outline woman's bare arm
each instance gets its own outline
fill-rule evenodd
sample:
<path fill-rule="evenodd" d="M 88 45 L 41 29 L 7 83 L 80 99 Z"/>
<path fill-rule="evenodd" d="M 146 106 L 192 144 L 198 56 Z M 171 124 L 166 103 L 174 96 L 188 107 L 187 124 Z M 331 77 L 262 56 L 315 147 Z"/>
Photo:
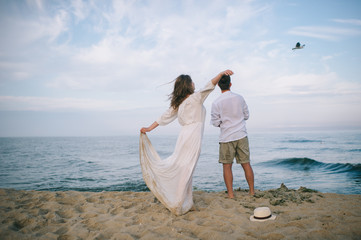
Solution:
<path fill-rule="evenodd" d="M 150 132 L 151 131 L 155 128 L 159 126 L 159 124 L 155 121 L 153 124 L 148 127 L 144 127 L 140 130 L 142 134 L 143 133 Z"/>

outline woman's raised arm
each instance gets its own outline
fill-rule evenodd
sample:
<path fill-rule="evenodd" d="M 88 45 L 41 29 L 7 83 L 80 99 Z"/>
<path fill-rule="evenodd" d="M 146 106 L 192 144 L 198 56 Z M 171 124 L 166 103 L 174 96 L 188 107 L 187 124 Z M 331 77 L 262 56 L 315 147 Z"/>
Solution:
<path fill-rule="evenodd" d="M 218 75 L 211 80 L 213 85 L 217 85 L 220 80 L 221 79 L 223 75 L 229 75 L 227 76 L 233 75 L 233 71 L 229 70 L 225 70 L 225 71 L 220 72 Z"/>

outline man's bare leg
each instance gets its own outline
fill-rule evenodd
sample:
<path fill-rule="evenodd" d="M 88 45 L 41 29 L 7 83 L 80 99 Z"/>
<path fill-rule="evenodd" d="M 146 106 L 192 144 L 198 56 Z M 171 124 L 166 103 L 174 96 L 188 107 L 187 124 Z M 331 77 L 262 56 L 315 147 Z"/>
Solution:
<path fill-rule="evenodd" d="M 229 198 L 234 198 L 233 187 L 233 177 L 232 168 L 232 164 L 223 164 L 223 173 L 224 179 L 226 186 Z"/>
<path fill-rule="evenodd" d="M 254 175 L 253 170 L 250 164 L 251 163 L 243 163 L 245 164 L 241 164 L 243 168 L 245 173 L 245 177 L 249 186 L 249 193 L 250 195 L 254 195 Z"/>

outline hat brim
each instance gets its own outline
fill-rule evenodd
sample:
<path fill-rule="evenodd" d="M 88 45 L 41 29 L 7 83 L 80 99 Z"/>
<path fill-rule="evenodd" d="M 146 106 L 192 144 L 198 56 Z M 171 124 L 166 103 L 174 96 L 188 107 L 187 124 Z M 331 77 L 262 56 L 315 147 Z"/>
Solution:
<path fill-rule="evenodd" d="M 250 216 L 250 221 L 261 222 L 267 221 L 270 220 L 274 220 L 276 219 L 276 215 L 272 214 L 269 218 L 265 219 L 258 219 L 253 216 L 255 215 Z"/>

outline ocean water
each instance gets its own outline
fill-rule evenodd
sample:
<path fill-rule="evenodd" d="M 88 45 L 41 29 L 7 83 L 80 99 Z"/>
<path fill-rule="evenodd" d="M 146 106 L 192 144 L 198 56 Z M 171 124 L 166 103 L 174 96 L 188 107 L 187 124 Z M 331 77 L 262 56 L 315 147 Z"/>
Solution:
<path fill-rule="evenodd" d="M 0 138 L 0 188 L 8 188 L 28 190 L 38 190 L 61 191 L 71 190 L 80 191 L 149 191 L 143 180 L 139 160 L 139 135 L 132 136 L 106 137 L 36 137 L 14 138 Z M 320 191 L 347 194 L 361 194 L 361 131 L 340 131 L 336 132 L 314 131 L 313 132 L 249 133 L 251 156 L 251 163 L 255 176 L 255 189 L 264 190 L 278 188 L 283 182 L 288 188 L 297 189 L 302 186 Z M 208 191 L 225 191 L 222 172 L 222 165 L 218 163 L 218 136 L 205 134 L 203 139 L 202 152 L 195 170 L 193 181 L 193 189 Z M 151 133 L 147 134 L 161 157 L 165 158 L 172 153 L 178 136 L 161 136 Z M 234 181 L 234 188 L 248 189 L 242 167 L 235 163 L 233 167 Z"/>

